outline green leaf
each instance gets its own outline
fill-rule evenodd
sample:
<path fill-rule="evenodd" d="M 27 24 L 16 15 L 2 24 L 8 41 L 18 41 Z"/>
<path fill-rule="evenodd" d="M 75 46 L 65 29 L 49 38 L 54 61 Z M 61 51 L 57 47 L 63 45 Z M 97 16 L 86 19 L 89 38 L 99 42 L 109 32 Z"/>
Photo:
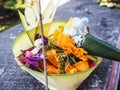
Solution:
<path fill-rule="evenodd" d="M 39 7 L 37 2 L 35 2 L 34 1 L 33 6 L 32 8 L 35 14 L 36 20 L 39 21 L 40 20 L 39 17 L 40 19 L 39 14 Z"/>
<path fill-rule="evenodd" d="M 18 10 L 19 15 L 22 23 L 25 30 L 25 31 L 29 30 L 26 28 L 28 27 L 26 21 L 25 16 Z"/>
<path fill-rule="evenodd" d="M 48 4 L 46 8 L 43 13 L 43 23 L 48 23 L 53 21 L 53 18 L 57 9 L 57 6 L 58 2 L 54 7 L 54 2 L 55 1 L 51 0 Z"/>
<path fill-rule="evenodd" d="M 33 28 L 36 27 L 37 21 L 36 22 L 36 17 L 34 12 L 33 9 L 27 6 L 25 9 L 25 13 L 24 11 L 25 15 L 25 18 L 27 23 L 29 27 L 29 28 Z"/>
<path fill-rule="evenodd" d="M 21 4 L 23 4 L 23 0 L 16 0 L 16 3 L 20 5 Z"/>
<path fill-rule="evenodd" d="M 3 3 L 3 7 L 7 9 L 15 9 L 15 7 L 14 7 L 16 3 L 14 2 L 16 1 L 11 0 L 7 1 L 9 0 L 5 1 L 5 3 Z M 4 1 L 5 0 L 3 0 L 3 1 Z M 2 2 L 2 1 L 1 0 L 1 2 Z"/>
<path fill-rule="evenodd" d="M 36 31 L 37 27 L 38 26 L 34 27 L 35 26 L 31 27 L 28 26 L 24 15 L 18 10 L 19 15 L 24 28 L 26 33 L 28 36 L 32 44 L 33 44 Z M 32 30 L 34 34 L 32 34 L 27 31 Z"/>
<path fill-rule="evenodd" d="M 38 2 L 34 2 L 32 7 L 32 5 L 30 6 L 26 6 L 24 13 L 26 15 L 21 14 L 23 13 L 18 10 L 19 15 L 22 22 L 24 28 L 32 44 L 33 44 L 35 35 L 38 34 L 40 34 L 40 26 L 39 19 L 40 21 L 39 17 L 39 13 Z M 43 13 L 43 18 L 44 16 L 43 23 L 43 24 L 48 23 L 53 21 L 54 16 L 57 9 L 57 6 L 58 2 L 55 6 L 54 3 L 54 2 L 55 1 L 51 0 L 46 7 L 46 8 Z M 34 34 L 29 33 L 29 30 L 33 30 L 33 32 Z"/>

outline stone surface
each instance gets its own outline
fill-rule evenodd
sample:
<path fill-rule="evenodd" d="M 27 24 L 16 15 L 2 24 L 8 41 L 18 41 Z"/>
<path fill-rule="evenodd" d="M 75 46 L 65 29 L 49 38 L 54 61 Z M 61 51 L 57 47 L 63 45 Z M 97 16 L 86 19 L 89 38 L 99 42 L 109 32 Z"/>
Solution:
<path fill-rule="evenodd" d="M 92 31 L 92 34 L 97 37 L 115 46 L 117 41 L 118 35 L 120 31 L 120 10 L 118 9 L 111 9 L 104 7 L 99 7 L 98 4 L 95 3 L 95 0 L 71 0 L 71 1 L 59 7 L 56 14 L 55 19 L 55 20 L 59 19 L 67 21 L 69 18 L 70 17 L 88 17 L 90 20 L 89 24 Z M 38 81 L 30 75 L 20 69 L 14 59 L 14 57 L 12 53 L 12 45 L 16 37 L 22 32 L 23 32 L 23 28 L 21 24 L 19 24 L 1 33 L 0 34 L 0 90 L 45 90 L 45 87 Z M 111 70 L 112 61 L 108 60 L 109 59 L 104 59 L 103 61 L 98 67 L 82 84 L 77 90 L 104 90 L 106 87 L 108 82 L 108 78 L 110 74 Z"/>

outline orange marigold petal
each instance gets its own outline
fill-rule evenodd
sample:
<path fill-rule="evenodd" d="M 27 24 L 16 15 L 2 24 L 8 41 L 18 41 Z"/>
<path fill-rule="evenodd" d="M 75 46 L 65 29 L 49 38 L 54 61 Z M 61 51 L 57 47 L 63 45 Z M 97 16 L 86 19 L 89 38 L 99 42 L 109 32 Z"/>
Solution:
<path fill-rule="evenodd" d="M 75 64 L 74 65 L 75 68 L 79 71 L 84 71 L 89 69 L 89 65 L 88 62 L 84 61 L 80 61 Z"/>
<path fill-rule="evenodd" d="M 71 39 L 70 38 L 68 35 L 65 35 L 61 33 L 62 34 L 59 34 L 57 38 L 57 42 L 58 46 L 59 46 L 64 49 L 69 48 L 73 48 L 75 46 L 75 42 Z"/>
<path fill-rule="evenodd" d="M 58 63 L 56 59 L 58 56 L 55 49 L 51 49 L 51 50 L 46 51 L 46 60 L 47 60 L 52 64 L 54 65 L 52 66 L 58 67 Z"/>
<path fill-rule="evenodd" d="M 87 61 L 88 59 L 87 54 L 86 56 L 87 52 L 87 51 L 82 48 L 74 48 L 73 53 L 74 55 L 84 61 Z"/>
<path fill-rule="evenodd" d="M 55 68 L 48 68 L 47 71 L 48 74 L 60 74 L 61 73 L 60 70 L 59 70 Z"/>
<path fill-rule="evenodd" d="M 65 69 L 66 73 L 67 72 L 74 67 L 72 66 L 69 64 L 68 64 Z"/>
<path fill-rule="evenodd" d="M 72 66 L 69 64 L 67 65 L 65 70 L 67 74 L 71 74 L 77 72 L 77 69 Z"/>
<path fill-rule="evenodd" d="M 77 71 L 77 69 L 75 68 L 70 69 L 67 73 L 70 74 L 78 72 Z"/>
<path fill-rule="evenodd" d="M 46 62 L 46 67 L 48 75 L 49 74 L 60 74 L 60 70 L 56 68 L 51 64 L 48 62 Z M 43 71 L 44 69 L 44 65 L 42 60 L 40 63 L 40 67 Z"/>

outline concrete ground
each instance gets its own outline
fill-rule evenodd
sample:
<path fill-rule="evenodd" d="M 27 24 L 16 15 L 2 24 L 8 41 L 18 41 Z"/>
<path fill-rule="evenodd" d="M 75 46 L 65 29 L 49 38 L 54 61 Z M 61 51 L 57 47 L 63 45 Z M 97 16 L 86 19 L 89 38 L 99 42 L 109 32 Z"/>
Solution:
<path fill-rule="evenodd" d="M 112 9 L 104 7 L 99 7 L 98 3 L 97 5 L 95 1 L 96 0 L 71 0 L 71 1 L 64 4 L 58 8 L 56 15 L 54 19 L 56 20 L 59 19 L 67 21 L 69 18 L 70 17 L 80 17 L 80 18 L 84 17 L 88 17 L 90 20 L 89 24 L 92 31 L 92 34 L 98 38 L 103 40 L 115 46 L 117 42 L 120 31 L 120 9 Z M 38 81 L 30 75 L 27 73 L 22 71 L 18 66 L 16 62 L 12 53 L 12 45 L 16 37 L 22 32 L 23 32 L 23 28 L 21 24 L 19 24 L 1 33 L 0 34 L 0 90 L 45 90 L 44 85 L 43 85 Z M 109 86 L 110 85 L 111 75 L 113 71 L 112 72 L 112 68 L 114 61 L 112 61 L 108 59 L 104 59 L 103 61 L 98 67 L 83 83 L 77 90 L 108 90 L 108 87 L 110 88 L 109 90 L 117 90 L 117 86 L 118 79 L 115 78 L 113 85 Z M 118 88 L 118 90 L 120 90 L 120 88 Z"/>

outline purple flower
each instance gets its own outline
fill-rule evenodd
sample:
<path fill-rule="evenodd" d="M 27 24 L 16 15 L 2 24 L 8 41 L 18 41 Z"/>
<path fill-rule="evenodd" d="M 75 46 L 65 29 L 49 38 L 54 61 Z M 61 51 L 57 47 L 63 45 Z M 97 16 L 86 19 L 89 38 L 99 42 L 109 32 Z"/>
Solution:
<path fill-rule="evenodd" d="M 39 54 L 37 54 L 31 57 L 23 57 L 23 60 L 29 64 L 30 66 L 38 68 L 39 64 L 39 60 L 40 62 L 42 60 L 40 52 Z"/>
<path fill-rule="evenodd" d="M 39 57 L 24 57 L 27 59 L 31 61 L 38 61 L 43 60 Z"/>
<path fill-rule="evenodd" d="M 30 66 L 38 68 L 39 64 L 40 61 L 43 60 L 43 55 L 40 53 L 39 52 L 40 48 L 38 48 L 41 44 L 42 43 L 41 38 L 38 33 L 35 38 L 36 42 L 36 44 L 34 41 L 34 47 L 26 50 L 21 50 L 21 53 L 22 51 L 24 56 L 22 60 L 24 63 L 28 63 Z M 44 37 L 44 44 L 45 46 L 48 42 L 48 38 L 44 36 L 43 39 Z M 26 55 L 27 51 L 31 52 L 33 54 L 31 55 Z M 37 49 L 38 50 L 36 54 L 36 52 L 34 53 L 31 51 L 35 50 L 34 51 Z M 37 42 L 37 40 L 38 40 L 38 41 Z"/>
<path fill-rule="evenodd" d="M 33 67 L 34 67 L 38 68 L 39 66 L 39 62 L 37 61 L 29 61 L 29 64 Z"/>
<path fill-rule="evenodd" d="M 35 39 L 35 40 L 40 38 L 39 34 L 36 34 Z"/>
<path fill-rule="evenodd" d="M 48 42 L 48 38 L 44 36 L 43 35 L 44 40 L 44 44 L 45 46 Z M 40 38 L 42 37 L 38 35 L 40 34 L 36 34 L 35 39 L 36 40 Z"/>
<path fill-rule="evenodd" d="M 44 36 L 44 44 L 45 46 L 48 42 L 48 38 Z"/>

